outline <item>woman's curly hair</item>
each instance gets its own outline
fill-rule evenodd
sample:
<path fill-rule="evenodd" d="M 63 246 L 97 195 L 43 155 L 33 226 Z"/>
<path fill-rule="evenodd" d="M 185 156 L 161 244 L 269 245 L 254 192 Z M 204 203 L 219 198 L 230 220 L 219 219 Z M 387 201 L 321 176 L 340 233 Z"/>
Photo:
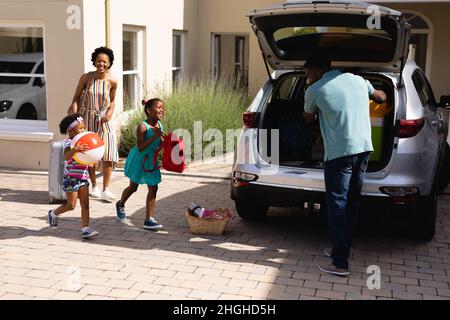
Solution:
<path fill-rule="evenodd" d="M 113 64 L 114 58 L 114 54 L 112 50 L 110 48 L 106 47 L 103 46 L 95 49 L 91 56 L 91 62 L 92 60 L 94 67 L 95 65 L 96 59 L 98 55 L 103 53 L 104 54 L 108 55 L 110 63 L 108 70 Z"/>
<path fill-rule="evenodd" d="M 62 119 L 59 125 L 61 135 L 62 134 L 67 134 L 67 129 L 77 118 L 82 116 L 82 115 L 78 113 L 75 113 L 68 115 Z"/>

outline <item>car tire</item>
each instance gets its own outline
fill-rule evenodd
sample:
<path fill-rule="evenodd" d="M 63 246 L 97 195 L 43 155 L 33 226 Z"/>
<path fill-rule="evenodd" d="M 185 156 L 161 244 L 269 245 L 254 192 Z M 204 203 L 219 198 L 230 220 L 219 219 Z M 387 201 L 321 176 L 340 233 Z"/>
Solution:
<path fill-rule="evenodd" d="M 236 208 L 239 215 L 242 219 L 247 220 L 260 220 L 264 218 L 269 208 L 269 206 L 256 200 L 254 201 L 242 200 L 236 199 L 235 202 Z"/>
<path fill-rule="evenodd" d="M 447 187 L 450 182 L 450 147 L 448 143 L 446 143 L 443 162 L 439 172 L 438 184 L 438 188 L 439 192 L 441 192 Z"/>
<path fill-rule="evenodd" d="M 437 213 L 437 193 L 436 188 L 434 188 L 430 195 L 421 199 L 415 206 L 413 221 L 413 225 L 411 229 L 410 228 L 412 238 L 422 241 L 428 241 L 432 240 L 435 234 L 436 223 Z"/>
<path fill-rule="evenodd" d="M 22 105 L 17 113 L 16 118 L 16 119 L 20 119 L 37 120 L 37 112 L 35 108 L 32 104 L 26 104 Z"/>

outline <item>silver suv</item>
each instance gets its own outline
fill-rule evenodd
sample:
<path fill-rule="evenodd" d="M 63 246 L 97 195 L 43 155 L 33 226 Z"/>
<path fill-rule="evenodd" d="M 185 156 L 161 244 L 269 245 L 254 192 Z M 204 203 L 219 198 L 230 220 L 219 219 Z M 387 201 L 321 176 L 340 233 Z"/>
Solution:
<path fill-rule="evenodd" d="M 442 96 L 440 103 L 436 103 L 431 87 L 423 71 L 414 62 L 407 62 L 410 27 L 400 12 L 370 4 L 330 1 L 301 1 L 278 5 L 267 9 L 251 11 L 248 15 L 259 42 L 268 71 L 268 64 L 274 71 L 243 116 L 244 129 L 237 146 L 231 186 L 231 196 L 241 217 L 247 219 L 255 219 L 264 217 L 270 206 L 302 206 L 306 203 L 318 203 L 325 207 L 324 161 L 324 149 L 318 121 L 312 126 L 305 123 L 302 117 L 305 91 L 307 86 L 303 63 L 313 53 L 324 52 L 331 58 L 334 68 L 360 75 L 371 82 L 376 89 L 383 90 L 387 95 L 387 103 L 380 105 L 371 103 L 372 139 L 375 150 L 371 157 L 362 193 L 362 206 L 381 208 L 385 212 L 387 207 L 393 208 L 393 212 L 407 215 L 408 229 L 415 238 L 428 240 L 434 237 L 436 218 L 437 192 L 447 186 L 450 175 L 450 151 L 446 141 L 448 129 L 442 110 L 450 107 L 450 96 Z"/>

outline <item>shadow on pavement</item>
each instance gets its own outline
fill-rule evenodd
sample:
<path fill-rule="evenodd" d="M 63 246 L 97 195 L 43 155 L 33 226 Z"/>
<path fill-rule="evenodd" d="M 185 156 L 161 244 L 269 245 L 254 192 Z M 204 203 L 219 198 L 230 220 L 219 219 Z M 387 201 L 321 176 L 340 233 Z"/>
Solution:
<path fill-rule="evenodd" d="M 100 232 L 100 236 L 88 241 L 93 244 L 143 250 L 155 249 L 203 256 L 225 261 L 254 263 L 258 265 L 279 267 L 288 260 L 292 260 L 296 263 L 300 261 L 306 261 L 304 265 L 305 269 L 313 263 L 321 262 L 321 251 L 329 245 L 327 222 L 324 214 L 311 216 L 303 213 L 303 209 L 293 208 L 272 208 L 265 220 L 256 222 L 248 222 L 240 219 L 235 210 L 233 202 L 228 197 L 229 183 L 205 183 L 201 186 L 181 192 L 157 200 L 155 216 L 164 226 L 166 230 L 159 232 L 146 231 L 142 227 L 145 215 L 144 198 L 142 200 L 142 208 L 134 212 L 128 212 L 128 221 L 124 223 L 116 220 L 114 204 L 105 205 L 111 216 L 91 219 L 91 225 Z M 416 244 L 397 231 L 399 225 L 378 217 L 367 222 L 364 218 L 355 240 L 355 246 L 360 251 L 365 250 L 403 246 L 410 246 Z M 195 235 L 191 233 L 185 217 L 186 207 L 192 200 L 208 208 L 229 207 L 235 214 L 227 226 L 224 234 L 219 236 Z M 80 218 L 62 215 L 57 230 L 46 227 L 38 231 L 15 226 L 0 226 L 0 239 L 22 238 L 31 236 L 56 237 L 76 241 L 82 241 L 80 237 Z M 0 189 L 6 196 L 17 197 L 17 202 L 26 202 L 30 191 L 15 193 L 8 189 Z M 47 198 L 47 192 L 32 192 L 33 197 L 45 204 Z M 38 219 L 46 220 L 45 216 Z"/>
<path fill-rule="evenodd" d="M 0 188 L 0 200 L 2 201 L 19 203 L 34 204 L 48 204 L 48 191 L 22 190 L 17 190 L 6 188 Z"/>

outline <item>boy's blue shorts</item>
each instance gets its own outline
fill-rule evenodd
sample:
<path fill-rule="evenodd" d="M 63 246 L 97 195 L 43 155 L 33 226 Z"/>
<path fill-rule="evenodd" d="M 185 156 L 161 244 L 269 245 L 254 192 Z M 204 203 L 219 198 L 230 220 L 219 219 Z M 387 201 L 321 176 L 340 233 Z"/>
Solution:
<path fill-rule="evenodd" d="M 89 181 L 87 180 L 81 180 L 77 178 L 74 177 L 64 176 L 63 181 L 63 191 L 66 192 L 75 192 L 79 191 L 80 188 L 85 186 L 89 186 Z"/>

